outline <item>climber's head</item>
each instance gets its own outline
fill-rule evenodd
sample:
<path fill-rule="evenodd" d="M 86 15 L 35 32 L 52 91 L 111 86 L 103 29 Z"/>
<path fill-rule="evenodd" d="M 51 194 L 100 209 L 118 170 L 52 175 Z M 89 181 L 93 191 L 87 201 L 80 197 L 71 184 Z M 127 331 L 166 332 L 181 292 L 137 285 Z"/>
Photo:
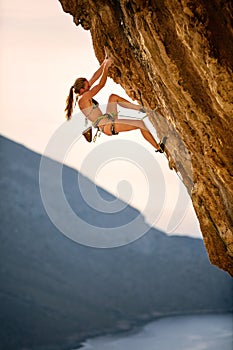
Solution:
<path fill-rule="evenodd" d="M 82 95 L 82 94 L 90 89 L 90 85 L 87 79 L 85 78 L 78 78 L 70 89 L 69 94 L 66 101 L 66 109 L 65 107 L 66 116 L 67 120 L 71 119 L 71 116 L 73 111 L 74 93 L 77 95 Z"/>
<path fill-rule="evenodd" d="M 89 90 L 90 86 L 88 80 L 85 78 L 77 78 L 73 86 L 74 90 L 75 93 L 79 95 L 81 95 L 85 92 Z"/>

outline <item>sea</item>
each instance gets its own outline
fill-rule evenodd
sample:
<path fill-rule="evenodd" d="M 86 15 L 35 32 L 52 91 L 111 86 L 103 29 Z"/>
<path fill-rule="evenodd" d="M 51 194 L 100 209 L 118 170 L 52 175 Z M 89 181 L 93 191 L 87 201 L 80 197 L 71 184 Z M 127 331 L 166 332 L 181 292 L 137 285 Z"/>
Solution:
<path fill-rule="evenodd" d="M 133 331 L 126 333 L 105 336 L 89 339 L 82 345 L 82 350 L 233 350 L 233 314 L 227 314 L 196 315 L 192 316 L 177 316 L 161 318 Z"/>

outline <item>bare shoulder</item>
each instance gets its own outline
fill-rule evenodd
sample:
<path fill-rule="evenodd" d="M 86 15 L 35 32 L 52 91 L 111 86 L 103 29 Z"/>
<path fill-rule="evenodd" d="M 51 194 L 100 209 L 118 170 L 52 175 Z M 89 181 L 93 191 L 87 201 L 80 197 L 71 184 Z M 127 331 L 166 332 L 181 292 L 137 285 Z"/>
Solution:
<path fill-rule="evenodd" d="M 91 105 L 91 101 L 92 97 L 90 92 L 88 91 L 89 92 L 85 92 L 80 98 L 78 102 L 80 109 L 84 109 L 90 107 Z"/>

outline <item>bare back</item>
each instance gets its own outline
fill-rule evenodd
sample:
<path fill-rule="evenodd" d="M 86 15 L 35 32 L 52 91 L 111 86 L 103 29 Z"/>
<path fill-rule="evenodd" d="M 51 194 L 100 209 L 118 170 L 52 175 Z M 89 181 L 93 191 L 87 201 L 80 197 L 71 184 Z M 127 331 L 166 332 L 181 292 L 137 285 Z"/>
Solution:
<path fill-rule="evenodd" d="M 85 92 L 81 97 L 78 102 L 79 107 L 83 114 L 92 122 L 96 120 L 99 116 L 103 115 L 102 111 L 101 110 L 98 106 L 94 105 L 93 104 L 92 100 L 92 96 L 90 92 L 88 91 L 89 92 Z"/>

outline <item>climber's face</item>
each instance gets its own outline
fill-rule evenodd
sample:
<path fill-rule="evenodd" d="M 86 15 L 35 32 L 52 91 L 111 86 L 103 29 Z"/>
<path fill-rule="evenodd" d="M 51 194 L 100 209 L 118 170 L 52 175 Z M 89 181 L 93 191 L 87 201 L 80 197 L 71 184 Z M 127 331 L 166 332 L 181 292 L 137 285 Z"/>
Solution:
<path fill-rule="evenodd" d="M 80 96 L 81 95 L 86 92 L 89 91 L 90 87 L 90 85 L 88 81 L 86 79 L 83 84 L 81 89 L 79 91 Z"/>
<path fill-rule="evenodd" d="M 89 91 L 90 87 L 89 82 L 86 80 L 84 83 L 84 89 L 83 87 L 84 91 L 84 92 Z"/>

